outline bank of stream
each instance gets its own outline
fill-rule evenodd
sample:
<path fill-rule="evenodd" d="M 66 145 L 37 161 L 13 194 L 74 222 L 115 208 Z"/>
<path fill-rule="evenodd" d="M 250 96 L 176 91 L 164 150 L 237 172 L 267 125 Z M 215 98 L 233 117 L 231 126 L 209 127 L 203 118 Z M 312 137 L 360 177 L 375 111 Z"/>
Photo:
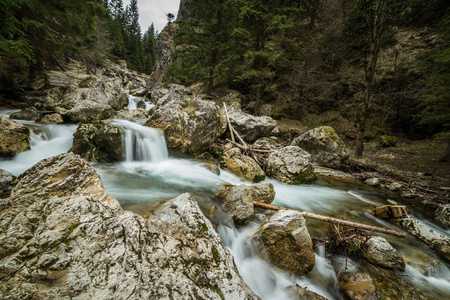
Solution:
<path fill-rule="evenodd" d="M 195 197 L 206 214 L 213 205 L 209 198 L 225 184 L 249 184 L 225 170 L 220 170 L 219 176 L 210 171 L 204 163 L 193 160 L 169 156 L 163 135 L 159 130 L 142 126 L 142 121 L 134 122 L 114 119 L 113 123 L 122 129 L 124 161 L 117 163 L 102 164 L 98 163 L 93 164 L 102 178 L 106 191 L 119 200 L 123 208 L 145 215 L 151 211 L 152 204 L 159 201 L 173 198 L 182 193 L 189 192 Z M 316 264 L 312 272 L 302 277 L 293 277 L 275 269 L 262 259 L 243 250 L 246 236 L 259 225 L 253 222 L 245 228 L 237 229 L 233 226 L 218 226 L 218 231 L 225 245 L 232 253 L 240 273 L 245 281 L 253 291 L 263 299 L 288 299 L 289 295 L 285 294 L 285 287 L 297 284 L 330 299 L 343 299 L 338 290 L 338 274 L 367 268 L 356 261 L 327 253 L 322 245 L 316 248 Z M 367 210 L 374 207 L 387 204 L 386 198 L 382 195 L 360 189 L 353 189 L 347 186 L 332 186 L 321 182 L 307 185 L 288 185 L 272 179 L 265 179 L 274 185 L 276 195 L 274 204 L 339 218 L 345 214 L 348 219 L 361 223 L 401 230 L 398 226 L 373 217 Z M 450 298 L 450 272 L 447 264 L 438 257 L 434 252 L 411 236 L 404 239 L 383 235 L 405 258 L 407 265 L 405 272 L 394 272 L 408 284 L 413 285 L 429 297 L 436 299 Z M 71 147 L 73 134 L 78 125 L 44 125 L 26 121 L 19 122 L 31 128 L 31 150 L 21 153 L 10 159 L 0 158 L 0 167 L 17 176 L 42 159 L 68 151 Z M 328 231 L 329 224 L 307 219 L 308 230 L 313 237 L 323 237 Z M 428 220 L 424 220 L 427 224 L 440 233 L 449 237 L 450 231 L 441 228 Z M 14 110 L 2 109 L 0 113 L 9 116 Z M 419 215 L 412 210 L 411 217 L 421 219 Z M 137 105 L 134 98 L 132 106 Z"/>

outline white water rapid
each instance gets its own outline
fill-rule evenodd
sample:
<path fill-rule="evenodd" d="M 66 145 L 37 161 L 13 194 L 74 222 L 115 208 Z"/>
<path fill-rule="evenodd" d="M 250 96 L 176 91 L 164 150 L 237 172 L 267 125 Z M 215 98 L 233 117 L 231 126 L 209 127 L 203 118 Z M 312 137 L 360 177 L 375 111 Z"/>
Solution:
<path fill-rule="evenodd" d="M 239 184 L 250 184 L 223 170 L 217 175 L 210 171 L 206 163 L 185 159 L 169 157 L 163 134 L 159 130 L 142 126 L 136 123 L 120 120 L 112 120 L 113 124 L 121 128 L 124 148 L 123 149 L 125 160 L 119 163 L 93 164 L 99 173 L 107 191 L 119 200 L 124 209 L 142 213 L 155 201 L 173 198 L 185 192 L 191 193 L 198 201 L 204 211 L 208 211 L 212 205 L 210 198 L 224 183 Z M 337 287 L 339 282 L 336 274 L 344 271 L 347 265 L 347 271 L 355 271 L 359 269 L 359 264 L 351 259 L 346 262 L 343 257 L 326 255 L 323 246 L 316 248 L 316 264 L 312 272 L 302 277 L 289 276 L 273 267 L 243 246 L 248 234 L 256 228 L 259 224 L 253 223 L 248 226 L 238 230 L 231 223 L 231 228 L 219 226 L 218 231 L 225 245 L 233 255 L 237 266 L 243 278 L 252 290 L 263 299 L 290 299 L 284 290 L 287 286 L 298 285 L 320 294 L 329 299 L 342 299 Z M 385 203 L 385 197 L 372 193 L 343 187 L 312 185 L 287 185 L 271 179 L 266 179 L 274 185 L 276 193 L 275 204 L 341 218 L 344 213 L 353 220 L 368 224 L 398 229 L 396 226 L 376 218 L 365 212 L 368 208 Z M 450 298 L 450 272 L 446 264 L 432 251 L 410 236 L 404 239 L 384 235 L 408 260 L 406 271 L 397 274 L 433 298 L 440 299 Z M 20 174 L 40 160 L 69 150 L 72 143 L 72 137 L 77 125 L 42 125 L 29 122 L 19 121 L 32 129 L 32 146 L 30 151 L 23 152 L 11 159 L 0 158 L 0 167 L 16 175 Z M 307 220 L 309 230 L 312 236 L 322 237 L 327 231 L 328 224 L 312 220 Z M 426 271 L 418 271 L 423 256 L 435 262 L 432 268 L 425 265 Z M 141 99 L 130 97 L 129 109 L 133 109 Z M 13 110 L 2 109 L 0 113 L 8 116 Z M 449 235 L 449 231 L 439 228 L 441 233 Z M 428 220 L 421 221 L 431 224 L 435 227 L 440 227 Z"/>

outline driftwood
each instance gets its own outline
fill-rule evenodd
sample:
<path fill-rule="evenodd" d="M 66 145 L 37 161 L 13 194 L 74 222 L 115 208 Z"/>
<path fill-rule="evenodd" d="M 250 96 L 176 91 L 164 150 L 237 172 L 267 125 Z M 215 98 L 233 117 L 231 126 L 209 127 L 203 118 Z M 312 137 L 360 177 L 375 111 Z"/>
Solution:
<path fill-rule="evenodd" d="M 316 214 L 284 207 L 265 203 L 257 201 L 253 201 L 254 206 L 274 210 L 291 210 L 300 212 L 304 217 L 328 222 L 361 229 L 383 233 L 403 238 L 406 237 L 406 233 L 399 232 L 394 230 L 367 225 L 339 219 L 329 217 Z"/>

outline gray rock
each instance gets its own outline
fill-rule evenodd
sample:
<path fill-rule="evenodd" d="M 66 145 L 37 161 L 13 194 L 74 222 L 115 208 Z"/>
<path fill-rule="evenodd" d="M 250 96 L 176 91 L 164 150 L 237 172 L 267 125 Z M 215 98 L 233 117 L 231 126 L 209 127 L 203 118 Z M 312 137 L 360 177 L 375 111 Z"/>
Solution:
<path fill-rule="evenodd" d="M 379 266 L 391 269 L 403 271 L 405 270 L 405 263 L 400 253 L 394 248 L 390 244 L 385 238 L 377 236 L 371 236 L 363 245 L 364 249 L 363 256 L 365 259 Z"/>
<path fill-rule="evenodd" d="M 126 110 L 119 111 L 117 115 L 113 117 L 115 118 L 113 119 L 123 119 L 128 120 L 139 119 L 143 119 L 148 118 L 149 114 L 146 110 L 142 108 L 138 108 L 130 111 Z"/>
<path fill-rule="evenodd" d="M 267 203 L 271 203 L 275 196 L 274 186 L 270 183 L 258 183 L 260 184 L 232 186 L 234 185 L 226 185 L 222 187 L 220 191 L 213 196 L 213 201 L 219 204 L 223 211 L 229 214 L 237 227 L 241 227 L 247 225 L 253 217 L 254 211 L 253 201 L 255 200 Z"/>
<path fill-rule="evenodd" d="M 130 92 L 131 95 L 139 97 L 143 97 L 143 96 L 147 95 L 148 91 L 145 89 L 135 89 Z"/>
<path fill-rule="evenodd" d="M 155 97 L 153 93 L 159 96 L 155 109 L 151 117 L 145 124 L 146 126 L 159 128 L 163 130 L 165 135 L 168 147 L 186 153 L 200 154 L 206 151 L 218 137 L 222 135 L 226 129 L 226 120 L 224 116 L 215 104 L 210 101 L 203 100 L 201 96 L 193 93 L 192 91 L 186 92 L 186 88 L 182 86 L 171 85 L 169 89 L 161 89 L 153 92 L 151 97 Z"/>
<path fill-rule="evenodd" d="M 377 292 L 372 277 L 368 273 L 362 272 L 355 272 L 343 276 L 343 277 L 339 285 L 339 289 L 344 295 L 346 299 L 357 300 L 377 300 L 378 298 Z"/>
<path fill-rule="evenodd" d="M 311 160 L 310 154 L 309 154 L 297 146 L 288 146 L 274 152 L 270 155 L 266 161 L 266 173 L 269 177 L 291 184 L 295 184 L 308 183 L 314 181 L 316 178 Z"/>
<path fill-rule="evenodd" d="M 266 176 L 264 172 L 254 159 L 246 155 L 242 154 L 240 148 L 232 148 L 224 153 L 222 157 L 222 166 L 237 176 L 249 181 L 258 182 L 265 179 Z"/>
<path fill-rule="evenodd" d="M 52 113 L 54 114 L 48 114 L 42 117 L 38 122 L 42 124 L 60 124 L 64 123 L 64 121 L 61 115 L 57 113 Z"/>
<path fill-rule="evenodd" d="M 28 107 L 21 111 L 13 113 L 10 115 L 10 119 L 25 120 L 31 121 L 35 121 L 41 117 L 41 113 L 34 107 Z"/>
<path fill-rule="evenodd" d="M 325 167 L 336 168 L 340 167 L 346 160 L 349 157 L 347 148 L 344 142 L 340 138 L 332 127 L 326 126 L 315 128 L 294 139 L 291 144 L 293 146 L 297 146 L 303 149 L 307 152 L 311 154 L 312 161 L 317 165 Z"/>
<path fill-rule="evenodd" d="M 190 195 L 184 194 L 164 204 L 155 211 L 153 217 L 147 220 L 136 214 L 122 210 L 117 200 L 106 193 L 95 169 L 78 156 L 70 153 L 66 153 L 41 161 L 21 175 L 9 198 L 0 200 L 0 234 L 0 298 L 108 299 L 191 299 L 193 294 L 202 299 L 258 299 L 246 285 L 238 273 L 232 257 L 207 219 L 203 215 L 198 205 Z"/>
<path fill-rule="evenodd" d="M 160 83 L 167 68 L 171 64 L 172 60 L 173 53 L 175 48 L 173 40 L 171 35 L 172 31 L 175 32 L 175 24 L 171 24 L 171 28 L 166 25 L 158 36 L 156 43 L 156 47 L 158 58 L 157 62 L 153 68 L 147 87 L 148 90 L 151 90 L 155 87 Z"/>
<path fill-rule="evenodd" d="M 404 216 L 406 217 L 391 219 L 398 224 L 407 231 L 426 244 L 431 248 L 437 252 L 440 256 L 449 262 L 450 260 L 450 238 L 438 233 L 422 223 L 415 219 L 414 219 L 409 216 Z"/>
<path fill-rule="evenodd" d="M 279 149 L 283 147 L 274 140 L 270 138 L 265 137 L 260 139 L 259 139 L 252 145 L 254 149 L 269 151 L 274 151 Z"/>
<path fill-rule="evenodd" d="M 394 182 L 393 181 L 390 185 L 389 183 L 388 189 L 392 191 L 398 191 L 402 189 L 402 184 Z"/>
<path fill-rule="evenodd" d="M 435 216 L 436 220 L 446 228 L 449 228 L 450 226 L 450 204 L 441 204 L 437 209 L 435 213 Z"/>
<path fill-rule="evenodd" d="M 258 255 L 268 259 L 271 264 L 293 275 L 304 275 L 313 269 L 315 262 L 315 256 L 311 239 L 308 231 L 306 227 L 306 221 L 299 211 L 281 210 L 272 215 L 268 221 L 261 224 L 258 230 L 251 235 L 251 243 L 258 253 Z"/>
<path fill-rule="evenodd" d="M 88 100 L 84 100 L 76 103 L 73 108 L 69 110 L 67 114 L 73 122 L 78 122 L 84 119 L 91 118 L 95 120 L 104 120 L 112 117 L 116 113 L 112 107 L 106 104 L 100 104 L 96 102 Z"/>
<path fill-rule="evenodd" d="M 0 198 L 4 198 L 9 196 L 13 187 L 13 184 L 16 177 L 12 174 L 5 170 L 1 169 L 0 170 Z"/>
<path fill-rule="evenodd" d="M 380 180 L 377 178 L 370 178 L 366 180 L 365 179 L 365 183 L 371 186 L 376 187 L 380 186 Z"/>
<path fill-rule="evenodd" d="M 269 135 L 272 131 L 277 125 L 277 122 L 271 118 L 267 116 L 257 117 L 243 112 L 240 107 L 239 103 L 234 103 L 228 107 L 228 113 L 230 121 L 234 128 L 241 136 L 247 143 L 253 143 L 258 139 Z M 225 114 L 224 110 L 225 109 L 221 108 L 223 114 Z"/>
<path fill-rule="evenodd" d="M 30 149 L 30 132 L 28 128 L 21 124 L 15 122 L 0 114 L 0 154 L 13 156 L 19 153 Z"/>
<path fill-rule="evenodd" d="M 119 128 L 103 121 L 81 121 L 75 133 L 74 132 L 73 145 L 70 151 L 79 155 L 88 161 L 97 162 L 116 162 L 121 160 L 122 154 L 122 136 Z"/>

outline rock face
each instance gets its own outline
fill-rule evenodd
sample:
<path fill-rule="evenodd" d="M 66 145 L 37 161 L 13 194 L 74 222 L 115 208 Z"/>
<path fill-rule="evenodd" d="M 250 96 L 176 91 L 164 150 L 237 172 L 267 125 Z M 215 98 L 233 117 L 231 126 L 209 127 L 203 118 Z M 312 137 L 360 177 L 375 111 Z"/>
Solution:
<path fill-rule="evenodd" d="M 165 135 L 168 147 L 186 153 L 201 154 L 210 147 L 217 137 L 221 136 L 226 131 L 226 120 L 218 107 L 213 102 L 204 100 L 200 96 L 195 94 L 185 87 L 177 85 L 170 85 L 168 89 L 159 89 L 154 93 L 160 97 L 152 96 L 152 101 L 158 101 L 151 117 L 145 124 L 146 126 L 159 128 L 163 130 Z"/>
<path fill-rule="evenodd" d="M 275 196 L 274 186 L 270 183 L 261 183 L 259 184 L 234 186 L 232 185 L 226 185 L 218 192 L 213 197 L 213 201 L 218 203 L 224 212 L 230 214 L 237 228 L 248 224 L 253 216 L 254 210 L 253 201 L 255 200 L 267 203 L 271 203 Z"/>
<path fill-rule="evenodd" d="M 438 222 L 442 224 L 445 228 L 449 228 L 450 226 L 450 204 L 443 204 L 445 205 L 440 205 L 437 209 L 435 213 L 435 217 Z"/>
<path fill-rule="evenodd" d="M 13 156 L 19 153 L 30 149 L 30 132 L 28 128 L 21 124 L 15 122 L 7 118 L 0 114 L 0 154 Z"/>
<path fill-rule="evenodd" d="M 276 121 L 271 118 L 267 116 L 257 117 L 243 112 L 240 107 L 239 103 L 234 103 L 228 107 L 228 113 L 230 121 L 234 128 L 241 136 L 247 143 L 253 143 L 258 139 L 269 135 L 272 131 L 277 125 Z M 225 114 L 224 110 L 225 109 L 221 108 L 223 113 Z"/>
<path fill-rule="evenodd" d="M 67 114 L 73 122 L 78 122 L 82 120 L 87 118 L 91 118 L 97 120 L 102 120 L 110 118 L 116 113 L 109 105 L 100 104 L 96 102 L 88 100 L 78 101 L 74 106 Z"/>
<path fill-rule="evenodd" d="M 74 154 L 66 153 L 42 161 L 21 175 L 10 197 L 0 200 L 0 281 L 0 298 L 29 298 L 40 299 L 45 298 L 64 299 L 68 298 L 95 299 L 189 299 L 194 295 L 202 299 L 258 299 L 243 282 L 237 271 L 232 258 L 210 223 L 202 214 L 197 204 L 190 195 L 184 194 L 160 207 L 149 221 L 133 213 L 122 211 L 118 201 L 105 192 L 99 177 L 94 168 Z"/>
<path fill-rule="evenodd" d="M 365 259 L 379 266 L 387 268 L 401 271 L 405 271 L 405 263 L 400 253 L 394 248 L 390 244 L 385 238 L 377 236 L 371 236 L 363 245 L 365 248 L 363 255 Z"/>
<path fill-rule="evenodd" d="M 0 170 L 0 198 L 10 197 L 9 196 L 13 187 L 13 184 L 16 177 L 12 174 L 5 170 L 1 169 Z"/>
<path fill-rule="evenodd" d="M 176 33 L 177 24 L 170 24 L 170 28 L 167 24 L 158 36 L 156 44 L 156 47 L 158 58 L 154 67 L 147 86 L 147 90 L 151 90 L 155 87 L 160 83 L 167 68 L 172 61 L 172 56 L 175 48 L 171 33 L 172 34 Z"/>
<path fill-rule="evenodd" d="M 313 269 L 315 262 L 315 254 L 312 247 L 312 242 L 306 226 L 306 222 L 303 216 L 299 212 L 295 211 L 282 210 L 272 215 L 268 221 L 261 224 L 260 228 L 252 235 L 251 242 L 261 256 L 265 254 L 271 264 L 294 275 L 304 275 Z"/>
<path fill-rule="evenodd" d="M 323 126 L 311 130 L 293 140 L 291 144 L 293 146 L 297 146 L 311 154 L 312 162 L 320 166 L 334 168 L 340 167 L 348 157 L 347 148 L 344 142 L 340 138 L 332 127 L 327 126 Z"/>
<path fill-rule="evenodd" d="M 223 167 L 225 168 L 237 176 L 249 181 L 258 182 L 265 179 L 266 176 L 264 172 L 254 159 L 246 155 L 242 154 L 240 148 L 232 148 L 224 153 L 222 157 L 223 163 Z"/>
<path fill-rule="evenodd" d="M 295 184 L 308 183 L 314 181 L 316 178 L 311 160 L 311 156 L 306 152 L 297 146 L 288 146 L 274 152 L 269 156 L 266 162 L 266 174 L 270 177 L 284 182 L 290 184 Z"/>
<path fill-rule="evenodd" d="M 121 160 L 122 146 L 122 141 L 120 129 L 106 122 L 100 121 L 81 121 L 74 135 L 73 144 L 72 148 L 69 150 L 79 155 L 88 161 L 97 162 L 116 162 Z"/>
<path fill-rule="evenodd" d="M 356 300 L 377 300 L 378 298 L 376 288 L 372 279 L 369 274 L 362 272 L 355 272 L 343 276 L 343 277 L 339 285 L 339 289 L 344 295 L 347 299 Z"/>
<path fill-rule="evenodd" d="M 426 244 L 435 251 L 443 258 L 448 262 L 450 262 L 450 238 L 438 233 L 416 220 L 406 215 L 405 217 L 393 219 L 393 221 L 397 223 L 407 231 Z"/>

